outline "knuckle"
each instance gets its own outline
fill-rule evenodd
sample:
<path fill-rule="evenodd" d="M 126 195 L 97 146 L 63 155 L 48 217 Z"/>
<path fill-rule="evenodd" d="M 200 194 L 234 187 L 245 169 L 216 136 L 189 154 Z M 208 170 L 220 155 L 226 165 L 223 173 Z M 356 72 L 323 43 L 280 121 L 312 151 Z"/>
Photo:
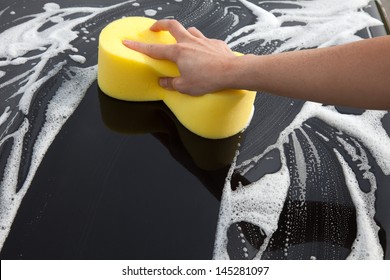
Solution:
<path fill-rule="evenodd" d="M 187 30 L 191 32 L 191 31 L 193 32 L 196 31 L 194 32 L 198 31 L 198 29 L 194 27 L 189 27 Z"/>
<path fill-rule="evenodd" d="M 167 23 L 173 28 L 176 28 L 180 26 L 180 23 L 175 19 L 169 19 Z"/>
<path fill-rule="evenodd" d="M 173 46 L 171 50 L 172 51 L 172 55 L 176 56 L 177 57 L 181 56 L 185 51 L 186 51 L 187 47 L 185 44 L 181 43 L 178 43 L 174 45 Z"/>
<path fill-rule="evenodd" d="M 186 91 L 186 89 L 185 84 L 184 84 L 182 79 L 178 78 L 172 80 L 172 87 L 176 90 L 180 92 L 185 93 Z"/>
<path fill-rule="evenodd" d="M 222 41 L 217 39 L 211 39 L 211 41 L 215 44 L 219 46 L 225 46 L 225 42 Z"/>
<path fill-rule="evenodd" d="M 155 55 L 155 46 L 151 44 L 146 44 L 143 46 L 146 54 L 153 56 Z"/>

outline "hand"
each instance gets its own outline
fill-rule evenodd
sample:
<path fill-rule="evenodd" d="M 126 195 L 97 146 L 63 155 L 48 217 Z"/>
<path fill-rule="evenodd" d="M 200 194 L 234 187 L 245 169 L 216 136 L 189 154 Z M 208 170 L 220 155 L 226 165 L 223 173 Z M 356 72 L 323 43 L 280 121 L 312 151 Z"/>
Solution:
<path fill-rule="evenodd" d="M 149 44 L 126 40 L 122 43 L 129 48 L 142 53 L 156 59 L 166 59 L 176 63 L 180 72 L 181 76 L 177 77 L 166 77 L 160 78 L 159 83 L 161 87 L 171 90 L 174 90 L 192 95 L 201 95 L 206 93 L 213 92 L 227 88 L 229 79 L 226 74 L 231 66 L 231 60 L 237 57 L 229 48 L 226 43 L 220 40 L 210 39 L 206 38 L 199 30 L 194 27 L 185 29 L 178 21 L 165 19 L 156 22 L 149 29 L 156 32 L 161 31 L 169 31 L 176 40 L 178 44 L 163 45 L 165 44 Z"/>

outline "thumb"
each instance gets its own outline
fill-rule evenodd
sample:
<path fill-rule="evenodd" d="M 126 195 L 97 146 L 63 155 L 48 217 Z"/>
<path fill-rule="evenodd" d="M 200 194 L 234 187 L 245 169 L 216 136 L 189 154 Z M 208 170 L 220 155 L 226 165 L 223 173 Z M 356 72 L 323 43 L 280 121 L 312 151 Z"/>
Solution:
<path fill-rule="evenodd" d="M 174 87 L 174 79 L 176 78 L 168 77 L 164 77 L 159 79 L 159 85 L 163 88 L 169 90 L 177 90 Z"/>

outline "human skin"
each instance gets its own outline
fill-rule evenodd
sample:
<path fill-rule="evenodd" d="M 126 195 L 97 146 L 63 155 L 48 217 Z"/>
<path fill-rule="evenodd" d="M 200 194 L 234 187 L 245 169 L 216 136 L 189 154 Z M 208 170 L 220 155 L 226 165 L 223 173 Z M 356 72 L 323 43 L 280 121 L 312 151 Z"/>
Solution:
<path fill-rule="evenodd" d="M 269 92 L 278 95 L 328 104 L 373 109 L 390 109 L 390 36 L 379 37 L 333 47 L 294 51 L 277 54 L 265 55 L 252 55 L 236 56 L 229 48 L 226 43 L 220 40 L 206 38 L 200 31 L 193 27 L 187 29 L 175 20 L 164 19 L 156 22 L 149 29 L 153 31 L 169 31 L 175 38 L 178 43 L 169 45 L 149 44 L 127 40 L 123 42 L 125 46 L 154 58 L 170 60 L 176 63 L 180 73 L 180 77 L 164 77 L 159 79 L 160 86 L 183 93 L 193 95 L 200 95 L 225 89 L 244 89 Z"/>

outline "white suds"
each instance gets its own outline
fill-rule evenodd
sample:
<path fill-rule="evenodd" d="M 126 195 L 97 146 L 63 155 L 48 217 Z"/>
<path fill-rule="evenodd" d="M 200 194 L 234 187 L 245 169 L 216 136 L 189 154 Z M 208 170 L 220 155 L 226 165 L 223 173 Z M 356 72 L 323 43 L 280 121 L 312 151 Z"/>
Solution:
<path fill-rule="evenodd" d="M 226 250 L 227 238 L 226 232 L 230 225 L 236 222 L 245 221 L 260 226 L 267 236 L 265 243 L 269 242 L 270 237 L 277 228 L 278 224 L 279 216 L 282 210 L 290 181 L 287 165 L 284 163 L 279 172 L 272 174 L 267 174 L 259 180 L 247 186 L 238 188 L 234 193 L 231 189 L 230 180 L 226 182 L 223 192 L 223 198 L 221 202 L 220 216 L 217 228 L 216 242 L 214 248 L 214 258 L 219 259 L 228 259 L 229 257 Z M 261 254 L 266 247 L 262 246 L 259 254 Z M 231 173 L 234 169 L 234 164 L 232 165 Z M 285 161 L 284 155 L 281 162 Z"/>
<path fill-rule="evenodd" d="M 78 55 L 69 55 L 70 58 L 76 62 L 80 63 L 81 64 L 85 63 L 86 59 L 84 56 Z"/>
<path fill-rule="evenodd" d="M 0 117 L 0 126 L 7 120 L 11 113 L 10 108 L 11 107 L 7 106 L 4 111 Z"/>
<path fill-rule="evenodd" d="M 129 3 L 136 7 L 140 6 L 139 2 L 129 1 L 105 8 L 87 7 L 61 8 L 57 3 L 48 3 L 43 6 L 43 12 L 28 16 L 26 20 L 0 33 L 0 42 L 8 42 L 0 45 L 0 66 L 34 65 L 30 69 L 15 76 L 7 75 L 6 71 L 0 71 L 0 90 L 15 83 L 19 85 L 8 99 L 16 99 L 15 106 L 2 106 L 0 113 L 0 127 L 9 126 L 17 115 L 22 120 L 20 126 L 13 132 L 5 131 L 0 137 L 0 147 L 7 142 L 12 144 L 0 185 L 0 251 L 3 245 L 19 207 L 47 150 L 64 124 L 78 106 L 88 88 L 96 78 L 96 66 L 83 69 L 76 67 L 64 70 L 72 61 L 82 64 L 87 61 L 87 56 L 76 54 L 63 55 L 80 51 L 71 44 L 78 37 L 86 42 L 95 41 L 94 37 L 88 38 L 87 22 L 105 11 Z M 364 193 L 360 190 L 356 175 L 340 153 L 334 150 L 343 169 L 347 186 L 357 212 L 357 234 L 349 259 L 376 259 L 384 257 L 378 238 L 378 228 L 374 220 L 376 180 L 362 145 L 369 151 L 385 174 L 390 176 L 390 139 L 381 122 L 387 111 L 367 111 L 360 115 L 341 114 L 333 107 L 310 102 L 306 102 L 297 116 L 280 134 L 276 142 L 268 147 L 260 154 L 236 166 L 236 158 L 233 163 L 223 191 L 214 251 L 214 259 L 228 259 L 226 231 L 232 223 L 246 221 L 259 226 L 267 236 L 255 259 L 261 257 L 278 225 L 279 219 L 290 183 L 290 178 L 283 146 L 291 138 L 297 162 L 300 191 L 304 194 L 306 181 L 304 149 L 298 139 L 296 130 L 301 131 L 318 163 L 321 159 L 315 145 L 302 128 L 305 121 L 311 118 L 317 118 L 357 140 L 352 145 L 341 137 L 337 138 L 338 143 L 358 164 L 359 169 L 370 184 L 370 192 Z M 226 39 L 231 48 L 257 41 L 263 46 L 277 40 L 283 42 L 274 52 L 315 47 L 323 47 L 360 40 L 355 34 L 359 30 L 383 24 L 361 10 L 368 4 L 369 0 L 358 0 L 272 1 L 276 4 L 298 6 L 298 8 L 278 8 L 267 11 L 259 6 L 267 2 L 262 0 L 258 5 L 246 0 L 228 2 L 233 6 L 224 8 L 224 13 L 234 16 L 233 26 L 239 24 L 239 15 L 233 13 L 240 1 L 256 18 L 253 24 L 242 27 Z M 41 86 L 61 72 L 65 71 L 69 78 L 64 80 L 48 104 L 44 122 L 32 150 L 32 161 L 25 180 L 18 183 L 18 175 L 22 160 L 23 142 L 31 124 L 27 117 L 36 92 Z M 230 179 L 235 168 L 248 172 L 273 149 L 280 150 L 281 168 L 277 172 L 266 175 L 247 186 L 232 191 Z M 162 8 L 143 10 L 146 16 L 155 16 Z M 316 130 L 316 135 L 328 143 L 331 139 Z M 47 71 L 50 60 L 58 57 L 62 58 Z M 305 25 L 283 26 L 285 22 L 301 22 Z M 87 26 L 78 31 L 74 30 L 82 24 Z M 9 11 L 8 7 L 0 11 L 0 15 Z M 16 193 L 17 186 L 22 186 Z M 244 247 L 245 255 L 248 249 Z M 34 55 L 27 55 L 33 51 Z"/>
<path fill-rule="evenodd" d="M 316 160 L 320 163 L 320 157 L 314 144 L 302 128 L 304 122 L 311 118 L 318 118 L 333 127 L 359 141 L 369 150 L 384 173 L 390 176 L 390 139 L 380 122 L 387 111 L 366 111 L 361 115 L 353 115 L 341 114 L 333 107 L 310 102 L 306 102 L 300 112 L 291 123 L 280 135 L 276 143 L 266 148 L 264 152 L 236 166 L 234 161 L 229 173 L 229 177 L 237 167 L 243 175 L 256 165 L 271 150 L 276 149 L 280 151 L 282 166 L 278 172 L 267 175 L 248 186 L 240 187 L 233 192 L 228 178 L 224 188 L 217 231 L 214 254 L 215 259 L 229 259 L 226 247 L 227 241 L 226 231 L 233 222 L 246 221 L 258 226 L 268 235 L 255 258 L 260 258 L 268 243 L 277 223 L 289 184 L 289 177 L 282 145 L 288 142 L 291 135 L 296 158 L 300 190 L 304 192 L 306 179 L 305 166 L 302 148 L 294 131 L 299 129 L 305 137 Z M 362 39 L 354 34 L 359 30 L 373 26 L 382 25 L 380 21 L 363 12 L 362 8 L 369 4 L 368 0 L 348 0 L 340 2 L 336 0 L 296 1 L 272 1 L 275 4 L 300 6 L 297 8 L 278 8 L 268 11 L 246 0 L 240 0 L 257 18 L 256 23 L 241 28 L 226 38 L 230 48 L 256 41 L 263 46 L 274 41 L 284 42 L 273 52 L 281 52 L 289 50 L 316 47 L 323 47 Z M 379 259 L 384 257 L 378 238 L 378 228 L 374 220 L 376 180 L 363 149 L 358 142 L 354 140 L 355 148 L 338 136 L 337 140 L 358 164 L 359 168 L 371 186 L 371 190 L 367 195 L 361 191 L 355 175 L 343 157 L 335 150 L 338 159 L 342 166 L 348 188 L 357 211 L 358 232 L 349 259 Z M 283 26 L 283 22 L 303 22 L 305 25 Z M 329 138 L 315 130 L 316 135 L 329 143 Z M 259 5 L 267 2 L 260 1 Z M 268 210 L 267 205 L 272 205 Z"/>
<path fill-rule="evenodd" d="M 46 3 L 43 7 L 44 10 L 47 11 L 56 11 L 60 9 L 60 5 L 59 5 L 56 3 Z"/>
<path fill-rule="evenodd" d="M 383 259 L 384 252 L 379 242 L 378 234 L 379 228 L 374 220 L 375 210 L 375 195 L 376 185 L 375 176 L 370 192 L 365 193 L 360 190 L 355 174 L 337 150 L 334 150 L 346 176 L 346 183 L 348 187 L 354 204 L 356 209 L 357 219 L 357 235 L 352 246 L 352 251 L 348 258 L 349 259 Z M 358 156 L 355 152 L 355 156 L 358 157 Z"/>
<path fill-rule="evenodd" d="M 22 200 L 29 187 L 34 176 L 46 152 L 63 125 L 76 108 L 82 99 L 86 91 L 96 78 L 97 72 L 97 66 L 83 69 L 79 68 L 69 68 L 73 74 L 71 81 L 65 80 L 48 105 L 46 115 L 46 120 L 42 128 L 34 145 L 32 156 L 32 161 L 26 178 L 20 190 L 16 194 L 15 192 L 18 174 L 22 155 L 23 140 L 29 126 L 29 122 L 26 117 L 20 128 L 16 132 L 5 137 L 0 141 L 0 145 L 11 139 L 13 140 L 13 147 L 6 166 L 1 184 L 1 194 L 0 199 L 1 203 L 0 216 L 0 241 L 1 247 L 7 236 L 17 211 Z M 0 118 L 0 120 L 6 119 L 9 114 L 8 107 L 6 111 Z"/>
<path fill-rule="evenodd" d="M 24 65 L 31 61 L 31 66 L 29 70 L 25 70 L 19 75 L 7 77 L 5 71 L 0 71 L 0 78 L 8 78 L 0 84 L 0 89 L 4 88 L 13 84 L 18 84 L 8 99 L 13 100 L 15 105 L 5 107 L 0 117 L 0 126 L 6 126 L 0 137 L 0 147 L 7 142 L 12 145 L 0 183 L 0 251 L 4 243 L 21 202 L 47 150 L 65 122 L 77 107 L 91 83 L 96 80 L 97 66 L 82 69 L 71 67 L 67 74 L 70 80 L 65 79 L 47 106 L 46 117 L 38 137 L 33 146 L 31 163 L 28 167 L 27 176 L 22 182 L 18 182 L 18 174 L 22 160 L 23 146 L 24 139 L 28 130 L 32 125 L 27 117 L 36 92 L 49 80 L 64 70 L 69 61 L 62 55 L 70 51 L 78 53 L 78 49 L 72 46 L 71 42 L 78 37 L 79 32 L 75 28 L 100 14 L 117 7 L 133 2 L 132 0 L 104 8 L 84 7 L 61 8 L 57 3 L 48 3 L 43 6 L 43 12 L 25 17 L 28 19 L 0 33 L 0 41 L 8 44 L 0 44 L 0 67 Z M 69 55 L 69 59 L 81 64 L 86 61 L 86 57 L 79 55 Z M 10 133 L 9 128 L 17 117 L 24 121 Z M 59 57 L 64 57 L 63 61 L 51 65 L 50 61 Z M 28 55 L 31 51 L 35 55 Z M 14 191 L 20 187 L 19 192 Z"/>
<path fill-rule="evenodd" d="M 153 9 L 146 9 L 144 12 L 146 16 L 150 16 L 151 17 L 156 15 L 157 13 L 157 11 Z"/>
<path fill-rule="evenodd" d="M 367 111 L 359 116 L 339 114 L 332 106 L 325 107 L 318 103 L 306 102 L 299 113 L 287 128 L 283 130 L 275 144 L 267 147 L 263 153 L 238 165 L 232 164 L 231 173 L 237 168 L 243 169 L 243 175 L 247 172 L 246 167 L 250 169 L 271 150 L 278 149 L 281 153 L 282 168 L 277 173 L 269 174 L 251 184 L 248 190 L 231 191 L 230 180 L 225 183 L 216 238 L 214 259 L 224 259 L 228 258 L 226 247 L 227 238 L 226 233 L 230 225 L 241 220 L 248 221 L 262 228 L 269 234 L 273 232 L 270 228 L 270 221 L 275 221 L 275 217 L 279 217 L 282 208 L 275 207 L 271 219 L 268 211 L 260 208 L 262 204 L 284 205 L 279 196 L 285 194 L 289 186 L 289 177 L 283 150 L 283 144 L 288 142 L 288 135 L 295 135 L 294 130 L 297 129 L 301 130 L 304 121 L 315 117 L 359 140 L 374 156 L 385 174 L 390 174 L 390 140 L 380 123 L 382 118 L 387 112 L 381 111 Z M 384 254 L 379 250 L 380 246 L 378 239 L 373 237 L 377 229 L 373 218 L 375 197 L 372 195 L 358 199 L 354 193 L 361 193 L 354 174 L 342 158 L 338 157 L 343 167 L 344 175 L 357 210 L 357 221 L 360 225 L 364 221 L 365 226 L 359 227 L 359 236 L 367 236 L 354 246 L 350 258 L 380 258 Z M 363 150 L 356 151 L 339 137 L 338 139 L 345 149 L 354 158 L 358 157 L 361 162 L 360 166 L 361 170 L 365 170 L 365 178 L 369 180 L 373 194 L 376 187 L 375 177 L 369 170 L 369 166 Z M 302 150 L 295 136 L 293 136 L 293 143 L 295 151 L 298 155 L 302 155 Z M 305 169 L 301 166 L 299 174 L 300 183 L 304 189 L 305 176 L 301 171 Z M 263 251 L 269 242 L 269 238 L 267 238 L 256 258 L 260 258 Z M 274 193 L 272 186 L 277 186 L 278 194 Z M 251 193 L 244 200 L 243 192 Z M 267 197 L 267 201 L 258 200 L 261 197 Z M 366 246 L 363 240 L 368 240 L 370 246 Z M 304 161 L 301 156 L 295 160 Z M 318 154 L 317 150 L 313 150 L 313 154 Z M 267 180 L 263 178 L 272 178 L 272 180 Z M 254 206 L 253 201 L 259 204 Z M 269 191 L 273 196 L 268 196 Z M 354 143 L 359 147 L 359 143 Z"/>
<path fill-rule="evenodd" d="M 64 21 L 64 19 L 62 17 L 58 16 L 54 16 L 50 18 L 50 21 L 54 23 L 59 23 Z"/>
<path fill-rule="evenodd" d="M 300 6 L 301 8 L 292 9 L 284 8 L 275 9 L 267 11 L 256 5 L 246 0 L 239 1 L 244 4 L 257 18 L 256 23 L 243 27 L 228 37 L 229 46 L 232 47 L 258 40 L 264 40 L 263 45 L 279 40 L 285 43 L 276 50 L 276 52 L 282 52 L 288 50 L 315 47 L 319 46 L 322 47 L 350 42 L 360 40 L 355 34 L 359 30 L 372 26 L 383 25 L 382 22 L 359 10 L 368 4 L 369 0 L 344 0 L 346 1 L 332 0 L 298 1 L 272 1 L 276 4 L 288 4 Z M 283 22 L 302 22 L 306 24 L 302 26 L 283 26 Z M 280 17 L 275 15 L 280 13 Z"/>

